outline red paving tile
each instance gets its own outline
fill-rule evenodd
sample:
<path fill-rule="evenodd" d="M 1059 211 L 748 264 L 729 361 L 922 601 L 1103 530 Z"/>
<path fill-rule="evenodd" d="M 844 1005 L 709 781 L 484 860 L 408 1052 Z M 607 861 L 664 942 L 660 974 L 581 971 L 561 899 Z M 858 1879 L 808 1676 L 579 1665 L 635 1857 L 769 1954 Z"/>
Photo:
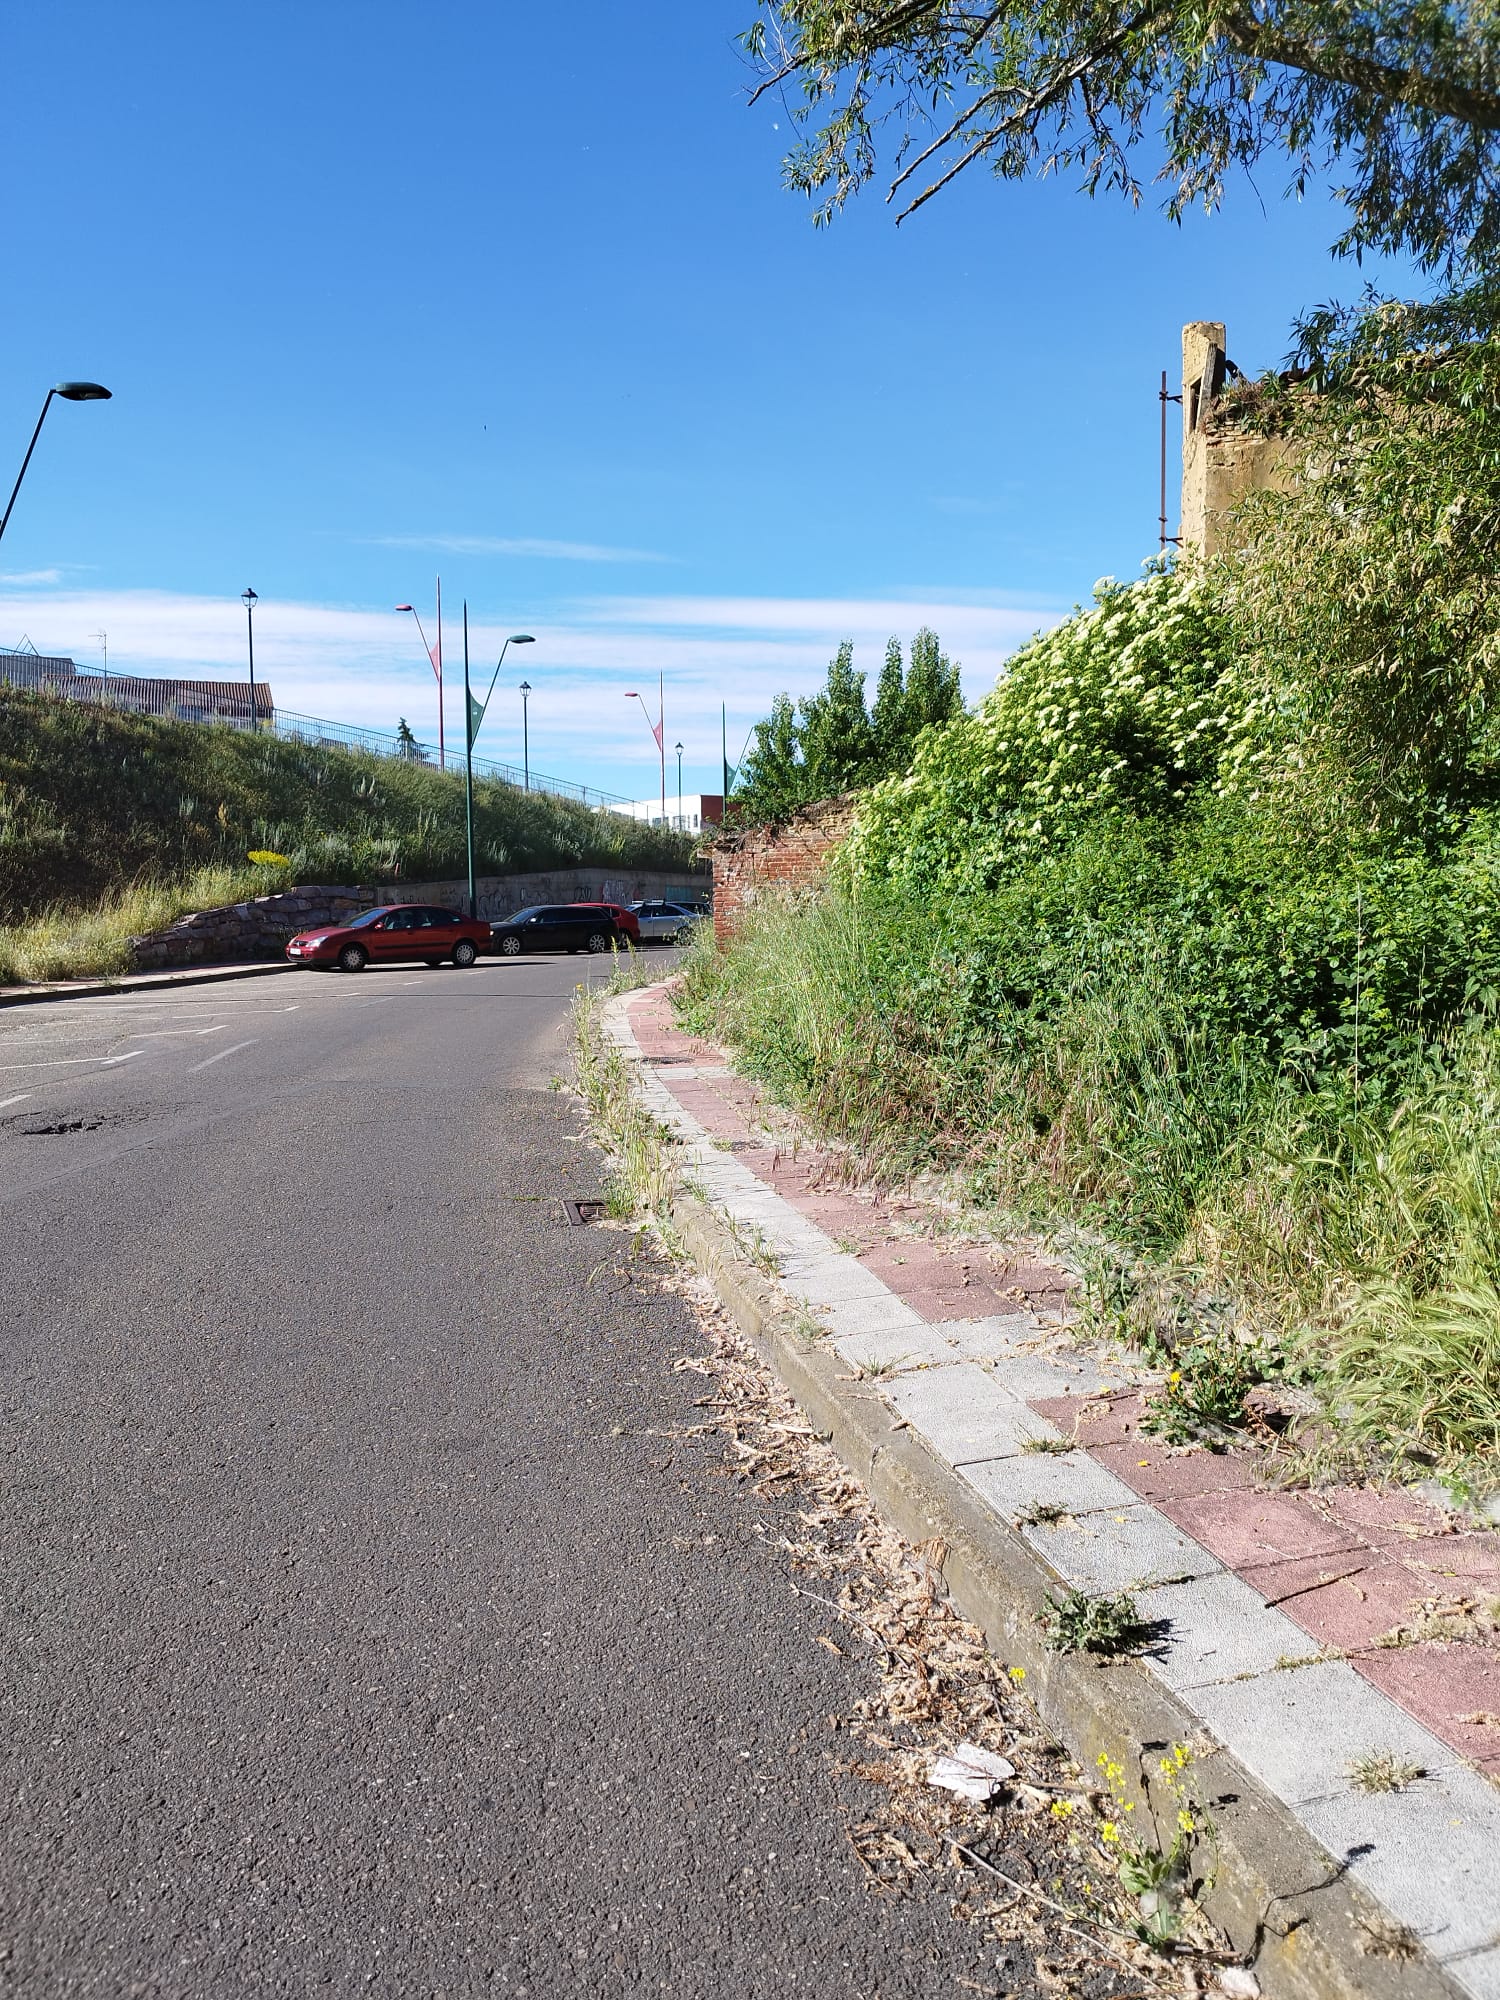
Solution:
<path fill-rule="evenodd" d="M 1242 1572 L 1295 1557 L 1317 1556 L 1360 1545 L 1352 1533 L 1324 1520 L 1303 1494 L 1242 1490 L 1204 1491 L 1163 1502 L 1163 1511 L 1229 1567 Z"/>
<path fill-rule="evenodd" d="M 1244 1579 L 1322 1645 L 1351 1650 L 1365 1649 L 1406 1619 L 1424 1594 L 1420 1578 L 1403 1562 L 1384 1559 L 1366 1548 L 1299 1558 L 1240 1570 Z"/>
<path fill-rule="evenodd" d="M 1429 1577 L 1428 1595 L 1440 1591 L 1461 1594 L 1476 1588 L 1485 1588 L 1500 1593 L 1500 1534 L 1492 1532 L 1444 1534 L 1416 1544 L 1406 1558 Z"/>
<path fill-rule="evenodd" d="M 1363 1654 L 1352 1662 L 1358 1672 L 1462 1755 L 1482 1760 L 1494 1771 L 1500 1771 L 1500 1650 L 1482 1645 L 1429 1643 Z"/>
<path fill-rule="evenodd" d="M 1020 1313 L 1023 1309 L 1016 1301 L 1001 1298 L 980 1287 L 918 1288 L 908 1292 L 893 1286 L 904 1303 L 931 1325 L 953 1320 L 965 1320 Z"/>
<path fill-rule="evenodd" d="M 1327 1514 L 1362 1536 L 1384 1542 L 1444 1533 L 1449 1521 L 1442 1511 L 1415 1495 L 1400 1489 L 1344 1486 L 1317 1491 L 1315 1498 Z"/>
<path fill-rule="evenodd" d="M 1088 1396 L 1063 1396 L 1033 1401 L 1030 1406 L 1039 1414 L 1073 1433 L 1086 1448 L 1124 1442 L 1134 1435 L 1146 1405 L 1146 1397 L 1136 1394 L 1105 1396 L 1096 1394 Z"/>
<path fill-rule="evenodd" d="M 1091 1447 L 1091 1456 L 1144 1498 L 1159 1504 L 1211 1494 L 1258 1488 L 1259 1459 L 1251 1453 L 1215 1453 L 1204 1449 L 1172 1453 L 1154 1442 L 1136 1436 L 1120 1443 Z"/>

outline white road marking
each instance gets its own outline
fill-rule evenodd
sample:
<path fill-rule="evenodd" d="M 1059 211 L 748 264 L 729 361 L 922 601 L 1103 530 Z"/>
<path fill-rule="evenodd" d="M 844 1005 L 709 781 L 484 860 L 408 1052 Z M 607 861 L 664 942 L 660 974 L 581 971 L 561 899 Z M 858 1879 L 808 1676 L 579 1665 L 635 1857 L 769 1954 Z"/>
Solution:
<path fill-rule="evenodd" d="M 170 1030 L 138 1032 L 136 1039 L 166 1038 L 185 1035 L 205 1036 L 224 1031 L 225 1023 L 220 1023 L 204 1028 L 186 1028 Z"/>
<path fill-rule="evenodd" d="M 259 1038 L 251 1039 L 218 1052 L 203 1061 L 190 1067 L 188 1074 L 196 1073 L 254 1044 Z"/>
<path fill-rule="evenodd" d="M 33 1093 L 24 1092 L 9 1097 L 0 1101 L 0 1110 L 23 1101 Z"/>
<path fill-rule="evenodd" d="M 52 1059 L 39 1063 L 0 1065 L 0 1069 L 36 1069 L 44 1067 L 75 1066 L 94 1064 L 101 1066 L 114 1066 L 146 1053 L 138 1049 L 118 1056 L 63 1059 Z"/>

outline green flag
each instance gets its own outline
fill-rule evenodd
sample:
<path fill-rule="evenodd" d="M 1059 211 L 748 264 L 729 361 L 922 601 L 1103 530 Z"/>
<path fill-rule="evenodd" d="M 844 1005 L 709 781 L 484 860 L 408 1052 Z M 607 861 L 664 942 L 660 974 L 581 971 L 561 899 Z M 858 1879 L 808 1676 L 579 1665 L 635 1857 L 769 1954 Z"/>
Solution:
<path fill-rule="evenodd" d="M 476 700 L 471 692 L 468 696 L 468 743 L 471 748 L 476 739 L 485 713 L 485 705 Z"/>

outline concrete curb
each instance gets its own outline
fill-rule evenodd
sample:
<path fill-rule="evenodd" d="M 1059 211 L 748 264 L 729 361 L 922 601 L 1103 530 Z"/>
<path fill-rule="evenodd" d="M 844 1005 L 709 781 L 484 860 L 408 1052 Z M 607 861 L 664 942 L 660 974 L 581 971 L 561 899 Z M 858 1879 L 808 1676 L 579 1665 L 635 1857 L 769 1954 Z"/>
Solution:
<path fill-rule="evenodd" d="M 203 967 L 148 974 L 125 974 L 112 978 L 48 983 L 0 989 L 0 1007 L 120 994 L 226 981 L 270 974 L 295 972 L 306 969 L 281 960 L 213 967 Z"/>
<path fill-rule="evenodd" d="M 1049 1728 L 1086 1771 L 1103 1755 L 1144 1771 L 1173 1743 L 1189 1742 L 1202 1732 L 1201 1718 L 1136 1662 L 1048 1652 L 1036 1616 L 1059 1579 L 1040 1558 L 913 1429 L 898 1424 L 880 1391 L 855 1376 L 830 1343 L 805 1331 L 809 1319 L 743 1255 L 733 1227 L 700 1195 L 684 1191 L 674 1198 L 670 1219 L 688 1256 L 712 1286 L 732 1320 L 869 1492 L 883 1516 L 912 1542 L 938 1537 L 945 1543 L 944 1575 L 953 1600 L 1001 1658 L 1026 1670 L 1026 1688 Z M 1462 1987 L 1326 1851 L 1291 1811 L 1224 1749 L 1216 1749 L 1194 1761 L 1195 1778 L 1216 1827 L 1218 1861 L 1204 1906 L 1275 2000 L 1464 2000 Z M 615 1002 L 609 1037 L 626 1057 L 641 1063 L 626 1017 Z"/>

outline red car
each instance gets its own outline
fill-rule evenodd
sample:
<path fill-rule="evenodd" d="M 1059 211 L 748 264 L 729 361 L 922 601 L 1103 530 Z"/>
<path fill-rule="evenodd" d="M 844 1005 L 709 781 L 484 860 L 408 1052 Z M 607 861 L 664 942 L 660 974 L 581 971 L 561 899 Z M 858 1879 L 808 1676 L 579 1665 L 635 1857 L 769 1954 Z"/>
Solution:
<path fill-rule="evenodd" d="M 636 946 L 640 945 L 640 927 L 636 916 L 630 909 L 608 902 L 583 902 L 569 906 L 607 915 L 611 918 L 618 932 Z"/>
<path fill-rule="evenodd" d="M 429 906 L 379 906 L 341 923 L 309 929 L 293 937 L 287 945 L 287 957 L 295 963 L 359 972 L 370 962 L 418 960 L 436 968 L 445 958 L 461 969 L 472 966 L 481 949 L 489 946 L 490 930 L 488 923 Z"/>

